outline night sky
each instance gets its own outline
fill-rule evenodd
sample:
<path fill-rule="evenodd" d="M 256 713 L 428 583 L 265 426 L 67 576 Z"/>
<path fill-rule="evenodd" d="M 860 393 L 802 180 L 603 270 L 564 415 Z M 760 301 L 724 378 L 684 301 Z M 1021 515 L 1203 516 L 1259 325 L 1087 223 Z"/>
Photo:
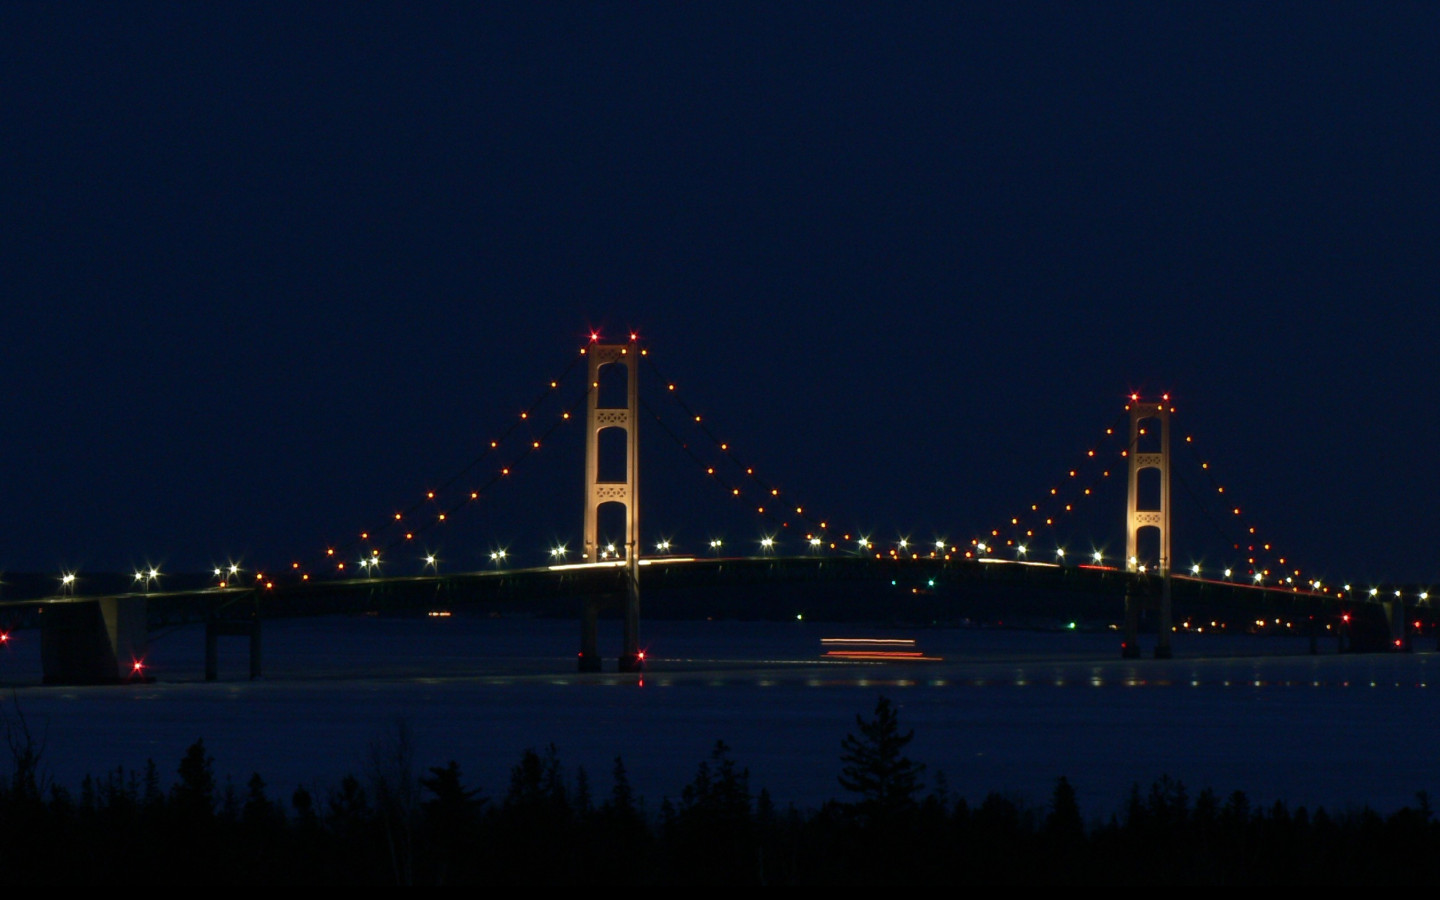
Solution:
<path fill-rule="evenodd" d="M 1043 496 L 1114 421 L 1130 391 L 1174 394 L 1177 438 L 1191 433 L 1227 495 L 1310 576 L 1437 583 L 1440 320 L 1440 7 L 1432 4 L 350 4 L 0 2 L 0 509 L 0 571 L 198 570 L 230 560 L 271 570 L 354 538 L 465 468 L 575 357 L 592 329 L 616 338 L 634 329 L 678 394 L 765 477 L 840 532 L 964 543 Z M 494 545 L 534 563 L 551 541 L 579 542 L 581 429 L 571 421 L 474 508 L 424 537 L 450 567 L 479 568 Z M 692 552 L 743 505 L 706 481 L 660 426 L 645 427 L 642 517 L 648 541 L 665 535 Z M 1097 494 L 1074 540 L 1123 547 L 1123 492 Z M 1176 529 L 1176 562 L 1217 560 L 1224 529 L 1195 511 Z M 772 524 L 748 516 L 724 528 L 736 552 Z M 502 461 L 497 455 L 455 483 L 480 485 Z M 778 532 L 798 551 L 799 521 Z"/>

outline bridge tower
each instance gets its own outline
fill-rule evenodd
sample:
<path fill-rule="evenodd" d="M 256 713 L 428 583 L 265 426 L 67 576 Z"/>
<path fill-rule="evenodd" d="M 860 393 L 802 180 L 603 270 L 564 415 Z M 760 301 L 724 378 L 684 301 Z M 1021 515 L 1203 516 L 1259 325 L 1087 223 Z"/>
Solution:
<path fill-rule="evenodd" d="M 642 670 L 643 662 L 639 647 L 639 558 L 641 549 L 638 520 L 638 384 L 640 351 L 634 334 L 628 343 L 592 344 L 587 348 L 589 380 L 585 470 L 585 510 L 582 560 L 587 563 L 600 562 L 599 508 L 608 502 L 624 505 L 626 526 L 623 565 L 625 571 L 624 636 L 618 670 L 625 672 Z M 624 432 L 626 448 L 625 478 L 621 481 L 600 481 L 600 433 L 610 429 L 618 429 Z M 601 671 L 601 660 L 597 647 L 599 598 L 586 598 L 582 610 L 582 629 L 579 669 L 583 671 Z M 623 408 L 599 406 L 601 370 L 610 365 L 623 365 L 626 370 L 626 404 Z"/>
<path fill-rule="evenodd" d="M 1169 658 L 1172 653 L 1170 643 L 1172 626 L 1170 580 L 1172 564 L 1171 545 L 1170 460 L 1170 416 L 1174 411 L 1169 402 L 1169 394 L 1164 394 L 1159 401 L 1146 401 L 1133 394 L 1127 408 L 1130 420 L 1126 568 L 1129 573 L 1138 573 L 1138 541 L 1140 530 L 1153 527 L 1159 531 L 1158 573 L 1163 581 L 1158 640 L 1156 658 Z M 1139 483 L 1141 472 L 1148 469 L 1158 470 L 1160 480 L 1158 508 L 1140 508 Z M 1136 611 L 1127 592 L 1125 652 L 1128 657 L 1138 655 Z M 1159 451 L 1139 452 L 1142 430 L 1148 432 L 1152 427 L 1158 431 Z"/>

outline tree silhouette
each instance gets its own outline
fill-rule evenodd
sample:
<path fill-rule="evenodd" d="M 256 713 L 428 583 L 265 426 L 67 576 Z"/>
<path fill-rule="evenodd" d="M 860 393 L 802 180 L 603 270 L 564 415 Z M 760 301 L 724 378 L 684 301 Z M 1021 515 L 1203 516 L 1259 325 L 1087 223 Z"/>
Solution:
<path fill-rule="evenodd" d="M 213 817 L 216 804 L 216 782 L 213 769 L 214 759 L 206 752 L 202 740 L 198 740 L 187 749 L 178 769 L 179 781 L 171 790 L 171 800 L 177 812 L 188 819 Z"/>
<path fill-rule="evenodd" d="M 869 822 L 886 820 L 916 808 L 916 796 L 923 788 L 920 777 L 925 768 L 903 755 L 904 748 L 913 738 L 913 731 L 900 733 L 897 712 L 887 697 L 881 696 L 877 702 L 873 718 L 867 721 L 857 714 L 856 719 L 860 735 L 848 734 L 842 741 L 842 770 L 838 780 L 842 788 L 860 796 L 850 807 Z"/>

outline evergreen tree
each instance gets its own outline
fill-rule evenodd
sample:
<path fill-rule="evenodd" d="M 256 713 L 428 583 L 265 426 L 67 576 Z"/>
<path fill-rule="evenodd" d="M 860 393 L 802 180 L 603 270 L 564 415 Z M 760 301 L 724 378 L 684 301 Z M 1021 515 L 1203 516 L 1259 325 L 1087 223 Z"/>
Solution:
<path fill-rule="evenodd" d="M 482 854 L 464 851 L 477 842 L 478 826 L 484 799 L 479 797 L 479 789 L 465 788 L 458 763 L 452 759 L 447 766 L 429 768 L 430 775 L 420 777 L 420 785 L 434 796 L 422 804 L 426 828 L 426 836 L 423 845 L 429 860 L 427 881 L 437 884 L 446 884 L 456 877 L 464 878 L 477 876 L 480 870 L 465 868 L 478 861 Z"/>
<path fill-rule="evenodd" d="M 1079 844 L 1084 840 L 1085 830 L 1074 788 L 1063 775 L 1058 781 L 1053 793 L 1049 812 L 1044 824 L 1044 831 L 1053 841 L 1066 845 Z"/>
<path fill-rule="evenodd" d="M 178 768 L 179 782 L 172 788 L 171 798 L 177 812 L 183 817 L 191 818 L 195 817 L 208 818 L 214 815 L 216 803 L 216 782 L 213 769 L 214 761 L 205 750 L 202 740 L 198 740 L 187 749 Z"/>
<path fill-rule="evenodd" d="M 694 780 L 683 788 L 679 810 L 662 811 L 664 840 L 668 846 L 669 879 L 716 884 L 757 883 L 761 876 L 747 769 L 739 768 L 729 754 L 731 749 L 722 741 L 716 741 L 709 760 L 700 762 Z"/>
<path fill-rule="evenodd" d="M 604 812 L 615 817 L 626 818 L 638 817 L 633 791 L 628 778 L 628 774 L 624 765 L 622 757 L 617 756 L 614 763 L 612 779 L 613 785 L 611 796 L 603 808 Z"/>
<path fill-rule="evenodd" d="M 898 722 L 898 714 L 888 698 L 881 696 L 877 702 L 873 718 L 867 721 L 857 714 L 856 719 L 860 735 L 848 734 L 842 742 L 842 771 L 838 780 L 843 789 L 858 795 L 859 799 L 850 806 L 869 822 L 887 819 L 915 808 L 917 795 L 923 788 L 921 777 L 924 767 L 903 755 L 903 751 L 913 738 L 913 730 L 901 734 Z"/>

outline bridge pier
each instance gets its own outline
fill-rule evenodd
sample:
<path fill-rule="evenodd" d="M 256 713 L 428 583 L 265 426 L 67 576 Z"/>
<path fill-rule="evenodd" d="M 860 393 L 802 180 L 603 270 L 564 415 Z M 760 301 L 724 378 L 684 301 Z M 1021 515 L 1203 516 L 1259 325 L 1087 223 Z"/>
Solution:
<path fill-rule="evenodd" d="M 595 598 L 587 597 L 582 600 L 581 617 L 581 647 L 578 657 L 578 672 L 602 672 L 602 661 L 598 651 L 598 621 L 599 601 Z"/>
<path fill-rule="evenodd" d="M 618 660 L 618 672 L 642 672 L 644 667 L 644 654 L 639 645 L 639 593 L 636 567 L 630 566 L 627 571 L 625 596 L 622 602 L 623 634 L 622 651 Z M 578 657 L 578 670 L 582 672 L 603 672 L 603 659 L 598 649 L 598 616 L 604 597 L 587 597 L 582 600 L 580 615 L 581 619 L 581 647 Z"/>
<path fill-rule="evenodd" d="M 1141 652 L 1138 640 L 1138 622 L 1140 601 L 1134 597 L 1131 587 L 1127 582 L 1124 598 L 1124 628 L 1122 646 L 1122 659 L 1137 659 L 1141 657 Z"/>
<path fill-rule="evenodd" d="M 1412 649 L 1406 629 L 1406 620 L 1404 604 L 1400 597 L 1382 604 L 1389 629 L 1390 641 L 1390 650 L 1397 652 L 1408 652 Z"/>
<path fill-rule="evenodd" d="M 623 650 L 619 660 L 619 672 L 643 672 L 644 657 L 639 645 L 639 593 L 637 560 L 632 559 L 629 567 L 624 613 Z"/>
<path fill-rule="evenodd" d="M 120 596 L 52 603 L 43 607 L 41 614 L 41 649 L 43 681 L 47 684 L 102 684 L 144 680 L 143 665 L 147 649 L 147 599 L 142 596 Z"/>
<path fill-rule="evenodd" d="M 1171 607 L 1171 577 L 1168 563 L 1164 571 L 1158 635 L 1158 640 L 1154 655 L 1156 659 L 1173 659 L 1173 651 L 1171 645 L 1173 630 Z"/>
<path fill-rule="evenodd" d="M 206 623 L 205 638 L 205 681 L 214 681 L 218 680 L 218 639 L 223 636 L 247 637 L 249 641 L 249 677 L 251 681 L 261 677 L 261 624 L 258 618 L 245 621 L 210 621 Z"/>

